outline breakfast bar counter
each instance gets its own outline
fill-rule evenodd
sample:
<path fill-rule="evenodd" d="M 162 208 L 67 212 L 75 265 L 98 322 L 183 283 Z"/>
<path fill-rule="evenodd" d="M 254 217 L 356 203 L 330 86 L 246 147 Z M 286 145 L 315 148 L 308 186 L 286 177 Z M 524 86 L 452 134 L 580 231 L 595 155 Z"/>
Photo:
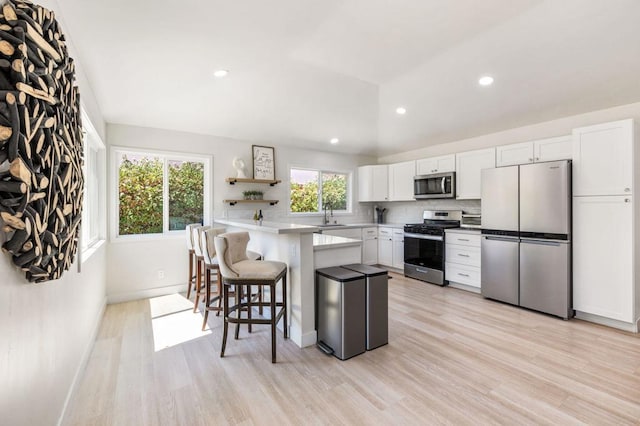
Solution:
<path fill-rule="evenodd" d="M 321 229 L 315 226 L 264 221 L 260 223 L 252 220 L 226 219 L 215 219 L 216 226 L 224 225 L 229 232 L 246 231 L 251 235 L 248 249 L 262 253 L 264 259 L 285 262 L 288 266 L 288 317 L 290 339 L 300 347 L 315 345 L 317 339 L 315 327 L 315 268 L 350 263 L 359 263 L 361 259 L 360 240 L 325 235 L 313 234 Z"/>

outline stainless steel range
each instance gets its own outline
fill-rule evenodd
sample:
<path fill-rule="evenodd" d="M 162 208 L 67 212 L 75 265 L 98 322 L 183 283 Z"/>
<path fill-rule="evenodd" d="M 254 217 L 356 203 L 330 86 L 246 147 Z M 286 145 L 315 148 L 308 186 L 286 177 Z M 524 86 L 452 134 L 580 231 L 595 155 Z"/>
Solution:
<path fill-rule="evenodd" d="M 443 286 L 447 284 L 445 273 L 445 229 L 459 227 L 462 214 L 461 210 L 442 210 L 438 211 L 423 211 L 423 223 L 404 225 L 404 275 L 416 279 Z"/>

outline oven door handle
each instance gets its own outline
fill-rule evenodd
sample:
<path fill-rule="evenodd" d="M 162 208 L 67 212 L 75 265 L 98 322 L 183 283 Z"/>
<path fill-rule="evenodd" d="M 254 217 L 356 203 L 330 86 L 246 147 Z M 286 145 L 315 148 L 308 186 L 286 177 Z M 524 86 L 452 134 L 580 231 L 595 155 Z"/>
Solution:
<path fill-rule="evenodd" d="M 443 241 L 443 237 L 441 236 L 435 236 L 423 234 L 407 233 L 405 231 L 404 236 L 406 238 L 412 238 L 429 240 L 438 241 Z"/>
<path fill-rule="evenodd" d="M 445 185 L 446 177 L 442 177 L 441 186 L 442 194 L 445 194 Z"/>

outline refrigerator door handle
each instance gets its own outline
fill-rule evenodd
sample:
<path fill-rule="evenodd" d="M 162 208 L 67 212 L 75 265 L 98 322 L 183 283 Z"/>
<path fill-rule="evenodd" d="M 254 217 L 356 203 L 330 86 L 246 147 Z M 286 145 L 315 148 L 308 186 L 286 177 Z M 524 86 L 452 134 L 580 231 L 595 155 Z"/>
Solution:
<path fill-rule="evenodd" d="M 516 237 L 510 238 L 506 237 L 485 236 L 483 238 L 487 240 L 501 241 L 508 242 L 518 242 L 520 241 L 518 237 Z"/>
<path fill-rule="evenodd" d="M 560 240 L 547 240 L 531 239 L 521 238 L 521 243 L 552 246 L 558 247 L 562 244 L 568 244 L 568 241 Z"/>

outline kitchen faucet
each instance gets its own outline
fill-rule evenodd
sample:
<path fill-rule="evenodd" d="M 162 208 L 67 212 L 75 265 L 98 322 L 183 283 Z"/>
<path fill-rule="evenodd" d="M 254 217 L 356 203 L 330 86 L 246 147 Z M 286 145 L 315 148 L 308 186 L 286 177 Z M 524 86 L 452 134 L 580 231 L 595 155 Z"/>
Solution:
<path fill-rule="evenodd" d="M 333 208 L 331 203 L 325 203 L 324 206 L 324 215 L 323 224 L 326 225 L 330 223 L 330 219 L 327 216 L 327 207 L 329 207 L 330 211 L 330 217 L 333 218 Z"/>

